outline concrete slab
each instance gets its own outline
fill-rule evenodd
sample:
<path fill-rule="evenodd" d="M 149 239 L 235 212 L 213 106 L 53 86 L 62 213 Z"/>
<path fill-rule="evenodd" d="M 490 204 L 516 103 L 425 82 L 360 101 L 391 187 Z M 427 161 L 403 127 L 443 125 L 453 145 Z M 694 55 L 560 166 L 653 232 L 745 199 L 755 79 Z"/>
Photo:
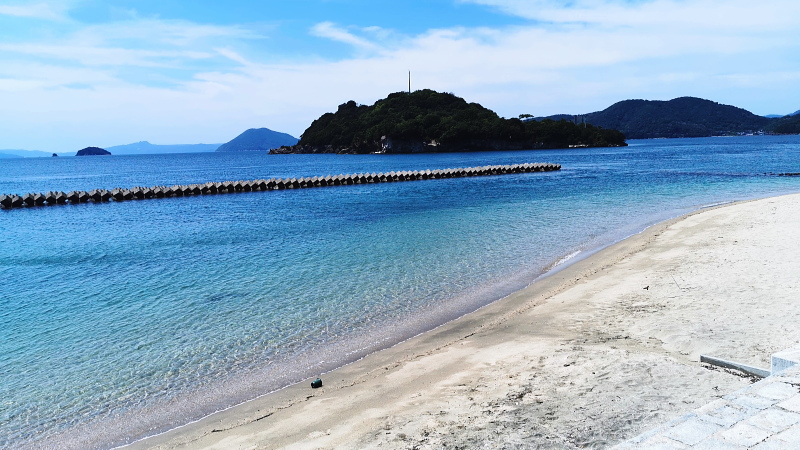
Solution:
<path fill-rule="evenodd" d="M 747 447 L 742 446 L 726 441 L 713 437 L 704 440 L 696 445 L 691 447 L 694 450 L 746 450 Z"/>
<path fill-rule="evenodd" d="M 800 422 L 800 414 L 776 408 L 772 408 L 764 411 L 744 421 L 744 423 L 775 433 L 781 432 Z"/>
<path fill-rule="evenodd" d="M 674 440 L 667 438 L 663 436 L 655 436 L 643 442 L 634 448 L 645 448 L 651 450 L 680 450 L 692 448 L 690 446 L 686 445 Z"/>
<path fill-rule="evenodd" d="M 786 443 L 777 442 L 768 440 L 750 448 L 756 450 L 787 450 Z"/>
<path fill-rule="evenodd" d="M 768 441 L 777 441 L 782 443 L 786 447 L 794 447 L 796 448 L 800 446 L 800 423 L 780 433 L 776 434 L 768 439 Z"/>
<path fill-rule="evenodd" d="M 700 361 L 706 363 L 721 367 L 739 371 L 750 375 L 754 375 L 762 378 L 770 376 L 771 372 L 770 370 L 726 360 L 706 355 L 700 355 Z"/>
<path fill-rule="evenodd" d="M 754 410 L 743 407 L 726 404 L 705 414 L 698 414 L 698 418 L 704 421 L 709 422 L 728 428 L 752 415 Z"/>
<path fill-rule="evenodd" d="M 778 404 L 777 406 L 786 410 L 800 413 L 800 393 Z"/>
<path fill-rule="evenodd" d="M 744 408 L 760 410 L 766 409 L 777 403 L 778 401 L 762 397 L 744 394 L 740 395 L 736 395 L 726 396 L 725 399 L 736 405 L 744 407 Z"/>
<path fill-rule="evenodd" d="M 738 423 L 737 425 L 720 433 L 719 437 L 728 442 L 737 445 L 747 447 L 754 446 L 770 437 L 772 433 L 766 430 L 744 423 Z"/>
<path fill-rule="evenodd" d="M 696 417 L 693 417 L 665 432 L 663 436 L 687 445 L 694 445 L 700 442 L 704 439 L 723 429 L 721 426 L 711 423 L 703 421 Z"/>
<path fill-rule="evenodd" d="M 774 375 L 780 374 L 789 368 L 800 364 L 800 346 L 796 346 L 796 347 L 773 354 L 771 358 L 771 374 Z"/>
<path fill-rule="evenodd" d="M 759 396 L 773 400 L 781 401 L 786 400 L 800 393 L 798 387 L 782 382 L 771 382 L 762 387 L 758 387 L 751 390 L 751 392 Z"/>

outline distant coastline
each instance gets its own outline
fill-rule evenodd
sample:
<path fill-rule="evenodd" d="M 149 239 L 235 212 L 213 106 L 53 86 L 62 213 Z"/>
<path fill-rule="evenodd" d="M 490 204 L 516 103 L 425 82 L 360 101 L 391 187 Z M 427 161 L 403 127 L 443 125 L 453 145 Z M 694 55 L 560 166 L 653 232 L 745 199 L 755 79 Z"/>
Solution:
<path fill-rule="evenodd" d="M 340 105 L 337 113 L 328 113 L 315 120 L 298 139 L 288 134 L 266 128 L 251 128 L 224 144 L 180 144 L 158 145 L 145 141 L 106 147 L 114 155 L 253 151 L 269 151 L 274 154 L 305 153 L 417 153 L 537 149 L 622 146 L 626 139 L 667 139 L 676 138 L 754 135 L 800 135 L 800 110 L 784 116 L 777 115 L 759 116 L 741 108 L 694 97 L 680 97 L 669 101 L 635 100 L 620 101 L 601 111 L 583 114 L 560 114 L 536 117 L 530 114 L 520 114 L 518 119 L 504 119 L 475 103 L 467 103 L 455 96 L 427 90 L 395 93 L 371 106 L 359 105 L 352 101 Z M 0 159 L 43 157 L 52 157 L 52 152 L 18 149 L 0 149 Z M 528 124 L 532 122 L 549 123 L 556 133 L 547 137 L 547 130 L 539 130 L 539 135 L 519 136 L 520 126 L 517 122 Z M 398 102 L 398 96 L 430 98 L 434 93 L 440 103 L 425 101 L 420 104 Z M 62 156 L 71 152 L 62 149 L 57 152 Z M 613 134 L 614 130 L 621 132 L 622 138 Z M 358 117 L 361 113 L 370 117 Z"/>

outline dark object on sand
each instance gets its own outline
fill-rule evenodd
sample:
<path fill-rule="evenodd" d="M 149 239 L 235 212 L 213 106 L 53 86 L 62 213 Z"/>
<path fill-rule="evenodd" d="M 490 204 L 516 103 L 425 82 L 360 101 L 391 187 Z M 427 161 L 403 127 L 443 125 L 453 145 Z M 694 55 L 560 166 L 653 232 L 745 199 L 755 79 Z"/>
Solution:
<path fill-rule="evenodd" d="M 322 387 L 322 380 L 319 378 L 318 378 L 311 382 L 311 387 L 315 389 L 318 388 Z"/>

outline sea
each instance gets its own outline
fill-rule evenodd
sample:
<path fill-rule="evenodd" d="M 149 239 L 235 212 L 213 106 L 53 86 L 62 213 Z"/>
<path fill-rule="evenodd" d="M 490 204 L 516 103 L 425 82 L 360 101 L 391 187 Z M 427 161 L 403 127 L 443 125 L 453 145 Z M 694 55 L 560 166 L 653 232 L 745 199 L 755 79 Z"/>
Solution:
<path fill-rule="evenodd" d="M 800 192 L 800 178 L 776 175 L 800 172 L 800 136 L 745 136 L 629 141 L 629 147 L 407 155 L 269 155 L 263 152 L 179 154 L 9 159 L 0 160 L 0 193 L 13 194 L 256 179 L 433 169 L 541 162 L 562 164 L 560 172 L 505 175 L 31 208 L 0 211 L 0 448 L 112 448 L 160 433 L 294 383 L 308 380 L 473 311 L 525 287 L 558 268 L 664 220 L 703 208 L 735 201 Z"/>

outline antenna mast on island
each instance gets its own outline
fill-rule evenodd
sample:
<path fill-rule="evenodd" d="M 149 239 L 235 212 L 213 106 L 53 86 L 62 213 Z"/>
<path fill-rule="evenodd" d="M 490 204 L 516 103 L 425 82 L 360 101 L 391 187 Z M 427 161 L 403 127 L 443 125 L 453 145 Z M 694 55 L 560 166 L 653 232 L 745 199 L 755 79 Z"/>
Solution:
<path fill-rule="evenodd" d="M 411 73 L 409 69 L 408 76 L 408 92 L 411 93 Z"/>

